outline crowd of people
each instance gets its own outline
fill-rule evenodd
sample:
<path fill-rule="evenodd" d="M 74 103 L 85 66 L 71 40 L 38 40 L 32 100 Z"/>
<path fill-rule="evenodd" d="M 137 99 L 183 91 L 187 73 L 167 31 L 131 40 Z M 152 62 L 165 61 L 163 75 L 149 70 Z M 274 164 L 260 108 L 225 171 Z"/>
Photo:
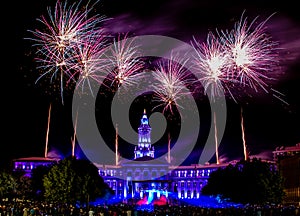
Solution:
<path fill-rule="evenodd" d="M 186 204 L 156 206 L 146 205 L 145 206 L 130 204 L 122 204 L 124 203 L 106 205 L 104 204 L 84 206 L 77 206 L 68 204 L 50 204 L 42 202 L 6 202 L 0 202 L 0 216 L 182 216 L 256 216 L 300 216 L 300 206 L 255 206 L 231 207 L 222 208 L 218 207 L 209 207 L 193 206 Z"/>

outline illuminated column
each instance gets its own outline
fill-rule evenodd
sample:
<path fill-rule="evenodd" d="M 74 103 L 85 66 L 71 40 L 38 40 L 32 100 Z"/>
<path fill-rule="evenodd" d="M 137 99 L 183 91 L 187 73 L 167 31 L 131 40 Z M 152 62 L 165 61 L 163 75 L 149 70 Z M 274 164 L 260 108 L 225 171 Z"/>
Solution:
<path fill-rule="evenodd" d="M 126 198 L 127 198 L 127 185 L 125 180 L 124 184 L 123 189 L 124 187 L 123 192 L 123 197 Z"/>

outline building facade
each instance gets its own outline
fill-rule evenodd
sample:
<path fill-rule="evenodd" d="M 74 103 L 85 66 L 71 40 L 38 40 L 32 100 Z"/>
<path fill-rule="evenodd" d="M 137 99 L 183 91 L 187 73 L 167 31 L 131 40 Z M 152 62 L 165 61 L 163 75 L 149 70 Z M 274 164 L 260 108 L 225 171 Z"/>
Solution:
<path fill-rule="evenodd" d="M 207 164 L 203 165 L 197 164 L 192 164 L 188 166 L 175 166 L 170 163 L 170 160 L 159 161 L 156 163 L 142 163 L 154 159 L 155 159 L 155 150 L 151 143 L 151 129 L 146 112 L 144 111 L 138 131 L 138 136 L 137 145 L 134 151 L 134 161 L 139 161 L 139 163 L 116 163 L 116 165 L 97 165 L 100 174 L 104 180 L 114 191 L 117 199 L 125 199 L 132 198 L 141 199 L 145 197 L 150 197 L 150 200 L 160 198 L 160 196 L 171 197 L 177 199 L 199 199 L 201 195 L 201 190 L 207 183 L 210 173 L 221 167 L 225 167 L 230 163 L 216 164 Z"/>
<path fill-rule="evenodd" d="M 184 199 L 199 199 L 201 195 L 201 190 L 207 183 L 209 177 L 212 172 L 219 168 L 225 167 L 231 163 L 213 164 L 207 164 L 203 165 L 199 164 L 193 164 L 186 166 L 176 166 L 171 163 L 170 156 L 170 147 L 167 160 L 158 160 L 155 156 L 155 150 L 151 142 L 151 129 L 146 112 L 144 111 L 138 131 L 137 145 L 134 150 L 134 160 L 125 163 L 116 159 L 116 164 L 94 164 L 98 169 L 99 175 L 103 177 L 104 181 L 115 191 L 115 199 L 127 200 L 131 198 L 140 199 L 147 197 L 147 202 L 151 202 L 151 200 L 156 200 L 164 196 L 165 198 Z M 32 157 L 28 158 L 21 158 L 13 161 L 14 170 L 23 170 L 30 176 L 31 170 L 41 165 L 50 165 L 58 162 L 59 158 Z M 156 163 L 148 163 L 146 162 L 155 159 Z M 116 152 L 117 157 L 118 152 Z"/>
<path fill-rule="evenodd" d="M 284 147 L 278 147 L 273 153 L 274 160 L 276 161 L 278 169 L 284 179 L 284 186 L 286 195 L 284 199 L 284 203 L 291 204 L 300 205 L 300 143 L 299 143 L 294 146 Z"/>
<path fill-rule="evenodd" d="M 25 172 L 25 176 L 31 176 L 31 171 L 39 166 L 50 166 L 56 163 L 60 160 L 59 158 L 41 157 L 28 157 L 24 158 L 20 158 L 13 160 L 13 171 L 16 171 L 21 170 Z"/>

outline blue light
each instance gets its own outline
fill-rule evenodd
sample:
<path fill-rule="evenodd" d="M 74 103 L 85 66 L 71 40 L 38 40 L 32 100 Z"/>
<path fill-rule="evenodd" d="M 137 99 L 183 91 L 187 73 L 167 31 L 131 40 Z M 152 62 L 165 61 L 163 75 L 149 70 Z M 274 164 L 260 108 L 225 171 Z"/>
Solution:
<path fill-rule="evenodd" d="M 142 125 L 143 124 L 147 124 L 148 126 L 148 119 L 146 115 L 143 115 L 142 119 L 141 120 Z"/>

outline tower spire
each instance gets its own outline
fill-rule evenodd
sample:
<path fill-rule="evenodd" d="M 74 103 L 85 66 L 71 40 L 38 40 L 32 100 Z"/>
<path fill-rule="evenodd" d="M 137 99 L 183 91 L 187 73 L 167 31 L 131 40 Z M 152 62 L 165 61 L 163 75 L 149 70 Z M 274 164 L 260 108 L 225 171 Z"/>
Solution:
<path fill-rule="evenodd" d="M 151 128 L 149 124 L 148 118 L 146 114 L 146 109 L 144 109 L 143 115 L 142 115 L 140 127 L 138 129 L 138 146 L 135 147 L 134 154 L 134 159 L 140 158 L 146 156 L 154 158 L 154 147 L 151 146 Z"/>

